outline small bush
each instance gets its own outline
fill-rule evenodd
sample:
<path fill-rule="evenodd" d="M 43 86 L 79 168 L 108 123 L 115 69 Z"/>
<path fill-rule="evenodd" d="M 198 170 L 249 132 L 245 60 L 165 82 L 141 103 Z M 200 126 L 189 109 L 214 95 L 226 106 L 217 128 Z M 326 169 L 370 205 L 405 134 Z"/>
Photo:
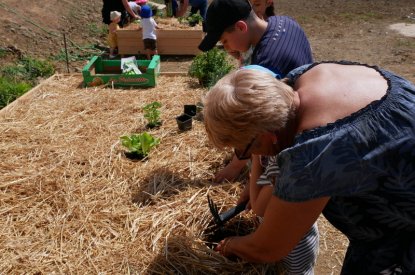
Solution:
<path fill-rule="evenodd" d="M 229 58 L 226 52 L 217 48 L 213 48 L 212 50 L 199 54 L 194 58 L 188 72 L 190 76 L 198 78 L 200 84 L 205 87 L 210 87 L 214 85 L 218 80 L 231 71 L 234 67 L 229 60 Z"/>
<path fill-rule="evenodd" d="M 10 64 L 3 67 L 0 71 L 0 108 L 2 108 L 13 101 L 36 85 L 39 77 L 44 78 L 48 77 L 54 73 L 54 68 L 50 62 L 28 57 L 23 57 L 14 64 Z"/>
<path fill-rule="evenodd" d="M 4 67 L 1 71 L 1 75 L 7 78 L 16 82 L 19 81 L 26 81 L 28 80 L 32 82 L 32 84 L 36 84 L 36 80 L 40 77 L 44 78 L 48 77 L 54 73 L 54 68 L 50 62 L 41 60 L 28 57 L 24 57 L 15 64 L 9 65 Z"/>
<path fill-rule="evenodd" d="M 47 77 L 51 76 L 54 72 L 54 69 L 51 63 L 47 61 L 32 58 L 28 57 L 25 57 L 21 59 L 20 63 L 24 65 L 28 74 L 28 75 L 31 80 L 35 79 L 39 77 Z"/>
<path fill-rule="evenodd" d="M 27 83 L 23 82 L 14 82 L 4 77 L 0 77 L 0 109 L 1 109 L 31 89 L 31 85 Z"/>

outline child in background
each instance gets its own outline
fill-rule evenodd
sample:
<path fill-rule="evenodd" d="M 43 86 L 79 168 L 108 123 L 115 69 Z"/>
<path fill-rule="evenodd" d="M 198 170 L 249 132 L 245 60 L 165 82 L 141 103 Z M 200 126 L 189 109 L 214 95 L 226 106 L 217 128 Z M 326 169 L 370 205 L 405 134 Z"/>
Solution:
<path fill-rule="evenodd" d="M 118 45 L 117 40 L 117 35 L 116 33 L 119 28 L 118 22 L 119 23 L 121 19 L 121 13 L 117 11 L 111 11 L 110 16 L 111 22 L 108 27 L 109 31 L 107 40 L 110 48 L 110 53 L 109 57 L 112 59 L 116 57 L 115 52 L 116 49 Z"/>
<path fill-rule="evenodd" d="M 152 55 L 156 55 L 157 53 L 157 42 L 156 29 L 160 29 L 155 21 L 152 17 L 152 11 L 150 6 L 149 5 L 146 5 L 142 6 L 140 15 L 142 19 L 141 20 L 142 34 L 144 46 L 144 49 L 146 52 L 147 59 L 151 59 Z"/>

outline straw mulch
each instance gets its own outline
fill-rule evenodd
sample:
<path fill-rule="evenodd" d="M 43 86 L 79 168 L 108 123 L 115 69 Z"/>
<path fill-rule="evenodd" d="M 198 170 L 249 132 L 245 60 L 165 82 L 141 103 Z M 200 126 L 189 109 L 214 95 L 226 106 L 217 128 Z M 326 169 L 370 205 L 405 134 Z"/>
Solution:
<path fill-rule="evenodd" d="M 209 146 L 202 122 L 194 121 L 192 130 L 182 133 L 178 132 L 175 117 L 183 112 L 183 104 L 196 104 L 207 90 L 199 88 L 195 81 L 185 77 L 160 76 L 157 87 L 145 89 L 114 89 L 102 87 L 82 88 L 82 78 L 78 75 L 57 75 L 0 112 L 0 193 L 0 274 L 44 273 L 123 274 L 266 274 L 276 270 L 276 266 L 258 265 L 229 261 L 212 250 L 205 244 L 204 231 L 211 220 L 206 198 L 208 192 L 220 207 L 227 208 L 235 203 L 240 191 L 240 183 L 212 186 L 211 179 L 215 171 L 222 165 L 225 154 Z M 148 160 L 135 162 L 126 158 L 119 140 L 119 136 L 146 131 L 161 139 L 160 145 L 150 153 Z M 159 129 L 147 130 L 141 107 L 153 101 L 162 102 L 161 115 L 163 123 Z M 252 217 L 246 214 L 235 220 L 241 228 L 253 230 Z"/>

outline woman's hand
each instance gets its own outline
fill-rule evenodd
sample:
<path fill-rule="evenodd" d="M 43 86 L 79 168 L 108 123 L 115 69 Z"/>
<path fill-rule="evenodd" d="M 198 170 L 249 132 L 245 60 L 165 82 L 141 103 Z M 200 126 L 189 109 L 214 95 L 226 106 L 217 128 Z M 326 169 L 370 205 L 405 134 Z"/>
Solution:
<path fill-rule="evenodd" d="M 229 245 L 232 239 L 234 239 L 234 237 L 228 237 L 218 243 L 214 250 L 220 253 L 222 256 L 227 257 L 233 256 L 235 254 L 230 253 L 229 250 Z"/>

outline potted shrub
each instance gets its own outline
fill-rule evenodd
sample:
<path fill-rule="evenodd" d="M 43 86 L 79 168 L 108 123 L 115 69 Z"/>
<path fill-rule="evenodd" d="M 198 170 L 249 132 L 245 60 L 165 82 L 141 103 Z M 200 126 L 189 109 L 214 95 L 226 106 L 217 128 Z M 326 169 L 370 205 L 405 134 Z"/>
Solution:
<path fill-rule="evenodd" d="M 159 127 L 162 123 L 162 121 L 160 119 L 160 111 L 158 110 L 161 106 L 161 103 L 156 101 L 155 101 L 143 107 L 144 115 L 148 122 L 146 126 L 146 127 L 151 129 L 157 127 Z"/>
<path fill-rule="evenodd" d="M 196 77 L 201 85 L 205 87 L 210 87 L 214 85 L 218 80 L 226 74 L 230 72 L 234 67 L 230 62 L 227 53 L 223 50 L 217 48 L 213 48 L 212 50 L 199 54 L 194 58 L 188 72 L 191 77 Z"/>
<path fill-rule="evenodd" d="M 159 144 L 160 140 L 154 137 L 146 132 L 139 134 L 133 134 L 129 136 L 120 136 L 121 143 L 127 150 L 125 153 L 126 157 L 133 159 L 137 159 L 141 160 L 147 157 L 152 148 Z"/>

